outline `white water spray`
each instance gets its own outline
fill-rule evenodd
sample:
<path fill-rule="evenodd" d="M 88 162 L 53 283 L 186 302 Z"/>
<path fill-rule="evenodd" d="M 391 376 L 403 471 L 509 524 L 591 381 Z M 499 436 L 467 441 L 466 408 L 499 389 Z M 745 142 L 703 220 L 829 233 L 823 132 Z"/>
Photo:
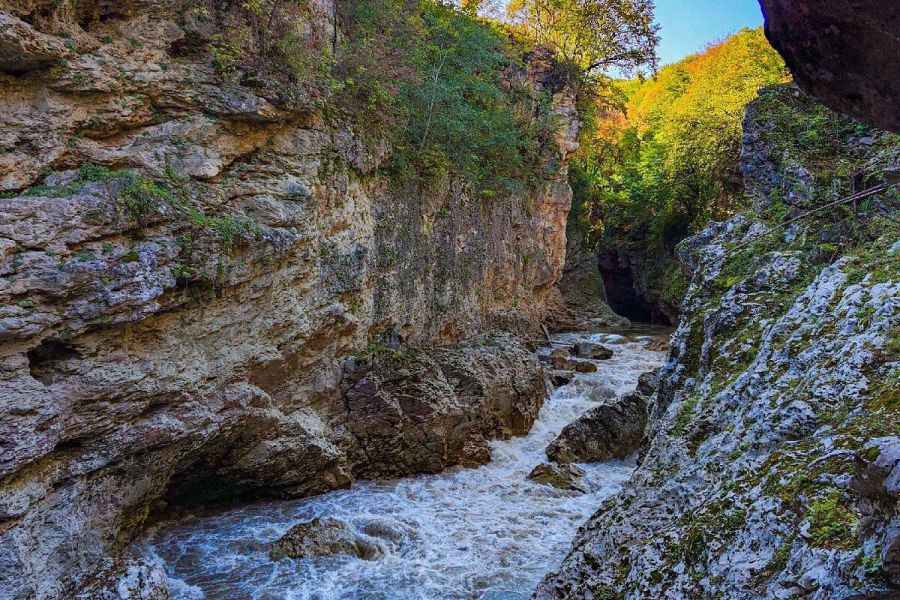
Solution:
<path fill-rule="evenodd" d="M 493 443 L 491 463 L 475 469 L 454 468 L 442 473 L 390 481 L 356 483 L 352 489 L 295 501 L 257 503 L 212 516 L 188 517 L 151 533 L 135 550 L 162 561 L 171 580 L 173 599 L 402 600 L 456 599 L 517 600 L 528 598 L 543 576 L 557 566 L 568 550 L 578 527 L 609 497 L 619 491 L 635 467 L 630 460 L 585 466 L 588 494 L 567 492 L 532 482 L 526 477 L 536 465 L 547 460 L 543 450 L 565 426 L 591 407 L 634 389 L 640 373 L 662 365 L 664 354 L 645 349 L 646 342 L 663 335 L 635 336 L 603 333 L 590 335 L 565 334 L 553 337 L 558 342 L 594 341 L 615 347 L 612 359 L 597 362 L 598 372 L 578 375 L 572 383 L 553 392 L 528 436 Z M 372 562 L 346 556 L 274 561 L 267 556 L 267 544 L 283 535 L 292 525 L 319 517 L 334 517 L 345 520 L 361 533 L 379 531 L 379 543 L 389 549 L 384 556 Z"/>

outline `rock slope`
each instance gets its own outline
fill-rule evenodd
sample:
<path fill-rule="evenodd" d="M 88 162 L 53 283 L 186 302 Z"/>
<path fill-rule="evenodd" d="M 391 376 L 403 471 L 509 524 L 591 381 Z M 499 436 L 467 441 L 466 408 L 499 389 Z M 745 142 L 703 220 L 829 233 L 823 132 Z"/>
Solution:
<path fill-rule="evenodd" d="M 535 598 L 596 599 L 796 598 L 829 599 L 885 597 L 900 584 L 900 517 L 897 512 L 900 470 L 900 245 L 896 192 L 873 196 L 863 204 L 832 207 L 830 203 L 855 189 L 867 188 L 898 169 L 900 140 L 836 116 L 806 99 L 795 87 L 767 90 L 747 111 L 742 168 L 755 211 L 712 226 L 679 247 L 680 261 L 694 275 L 671 350 L 651 403 L 650 448 L 624 493 L 601 508 L 582 529 L 561 569 L 544 580 Z M 828 207 L 802 218 L 808 210 Z"/>
<path fill-rule="evenodd" d="M 70 592 L 79 576 L 100 567 L 126 545 L 161 499 L 198 502 L 235 494 L 303 495 L 346 485 L 358 471 L 353 452 L 365 449 L 350 432 L 341 389 L 344 359 L 388 339 L 415 346 L 450 344 L 495 327 L 532 331 L 555 303 L 565 249 L 565 218 L 572 199 L 564 174 L 577 131 L 573 100 L 544 62 L 512 74 L 537 94 L 550 94 L 560 133 L 544 149 L 554 173 L 533 194 L 480 201 L 454 180 L 426 189 L 400 189 L 380 173 L 388 148 L 360 140 L 350 126 L 328 113 L 313 93 L 286 96 L 277 89 L 222 77 L 211 54 L 216 3 L 140 0 L 119 3 L 0 0 L 0 212 L 0 597 L 54 599 Z M 339 36 L 332 0 L 313 0 L 297 17 L 326 40 Z M 540 365 L 520 361 L 521 349 L 511 340 L 497 354 L 532 376 Z M 500 426 L 492 421 L 482 436 L 516 432 L 522 423 Z M 492 390 L 467 390 L 466 401 L 486 397 Z M 473 421 L 469 408 L 450 411 Z M 483 459 L 481 441 L 471 451 Z M 426 460 L 428 470 L 444 463 Z"/>

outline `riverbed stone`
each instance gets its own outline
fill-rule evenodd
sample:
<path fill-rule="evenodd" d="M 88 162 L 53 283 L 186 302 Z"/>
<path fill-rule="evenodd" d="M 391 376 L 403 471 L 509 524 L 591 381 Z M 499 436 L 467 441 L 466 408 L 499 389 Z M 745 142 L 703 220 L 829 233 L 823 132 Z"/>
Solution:
<path fill-rule="evenodd" d="M 556 369 L 548 371 L 548 377 L 552 386 L 555 387 L 561 387 L 570 384 L 576 375 L 571 371 L 555 370 Z"/>
<path fill-rule="evenodd" d="M 597 372 L 598 368 L 597 365 L 591 362 L 582 360 L 583 361 L 575 361 L 575 371 L 579 373 L 592 373 Z"/>
<path fill-rule="evenodd" d="M 361 535 L 346 521 L 330 517 L 326 517 L 293 526 L 286 534 L 271 544 L 268 554 L 275 561 L 283 558 L 300 559 L 340 555 L 348 555 L 367 560 L 374 560 L 384 555 L 387 551 L 387 547 L 374 538 Z"/>
<path fill-rule="evenodd" d="M 600 462 L 624 458 L 635 452 L 641 444 L 648 419 L 646 398 L 636 392 L 624 396 L 609 404 L 599 406 L 588 411 L 572 423 L 566 426 L 556 439 L 546 448 L 547 458 L 562 464 L 577 462 Z"/>
<path fill-rule="evenodd" d="M 582 477 L 587 473 L 582 469 L 576 465 L 568 464 L 562 464 L 558 465 L 543 463 L 535 467 L 528 476 L 531 480 L 544 485 L 548 485 L 559 489 L 568 490 L 586 493 L 588 490 L 582 481 Z"/>
<path fill-rule="evenodd" d="M 660 370 L 656 368 L 656 370 L 645 372 L 639 376 L 637 387 L 637 391 L 645 397 L 650 398 L 657 389 L 659 380 Z"/>
<path fill-rule="evenodd" d="M 572 354 L 578 358 L 584 359 L 603 360 L 610 359 L 613 355 L 613 350 L 602 345 L 589 342 L 580 342 L 573 347 Z"/>

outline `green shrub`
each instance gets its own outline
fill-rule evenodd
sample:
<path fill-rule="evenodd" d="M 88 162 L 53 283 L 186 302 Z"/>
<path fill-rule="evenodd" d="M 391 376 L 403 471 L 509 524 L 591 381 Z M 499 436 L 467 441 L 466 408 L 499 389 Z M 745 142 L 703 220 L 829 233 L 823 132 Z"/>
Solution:
<path fill-rule="evenodd" d="M 857 543 L 856 538 L 859 520 L 856 514 L 851 510 L 842 494 L 835 490 L 813 501 L 809 511 L 810 529 L 810 541 L 814 546 L 847 550 L 854 548 Z"/>

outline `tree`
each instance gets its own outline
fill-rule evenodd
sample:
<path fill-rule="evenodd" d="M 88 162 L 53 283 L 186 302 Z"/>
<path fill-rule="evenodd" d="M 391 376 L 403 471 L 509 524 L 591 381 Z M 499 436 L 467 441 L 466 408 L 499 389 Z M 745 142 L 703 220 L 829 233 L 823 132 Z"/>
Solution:
<path fill-rule="evenodd" d="M 595 76 L 614 70 L 624 73 L 631 73 L 645 64 L 656 70 L 658 62 L 655 50 L 658 42 L 658 27 L 655 23 L 652 0 L 512 0 L 508 6 L 509 17 L 539 43 L 554 47 L 561 59 L 577 66 L 586 74 Z"/>

